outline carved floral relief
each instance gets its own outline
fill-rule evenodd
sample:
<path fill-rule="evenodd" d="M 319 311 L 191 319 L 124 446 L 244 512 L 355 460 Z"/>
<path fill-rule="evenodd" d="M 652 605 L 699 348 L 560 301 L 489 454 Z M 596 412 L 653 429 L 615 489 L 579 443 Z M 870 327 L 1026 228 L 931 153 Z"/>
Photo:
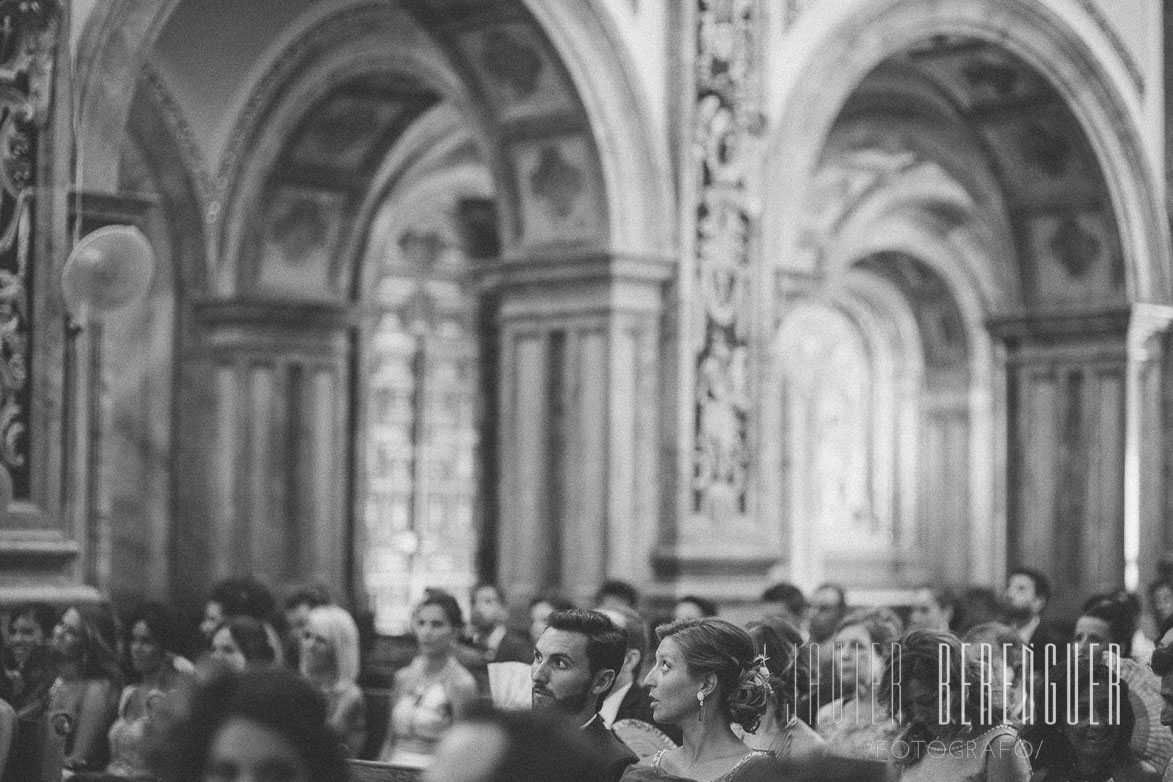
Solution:
<path fill-rule="evenodd" d="M 32 203 L 28 197 L 36 183 L 36 152 L 39 133 L 48 119 L 54 58 L 61 10 L 56 0 L 0 0 L 0 497 L 28 497 L 29 485 L 29 454 L 26 436 L 29 410 L 30 301 L 27 282 L 31 264 L 30 245 Z"/>
<path fill-rule="evenodd" d="M 697 185 L 695 241 L 697 254 L 696 279 L 700 329 L 696 361 L 694 466 L 691 490 L 693 512 L 714 521 L 726 521 L 748 511 L 748 468 L 750 460 L 749 329 L 750 312 L 749 287 L 753 266 L 751 239 L 755 226 L 754 181 L 761 119 L 760 65 L 757 35 L 761 22 L 760 6 L 752 0 L 699 0 L 697 18 L 697 55 L 692 163 Z"/>

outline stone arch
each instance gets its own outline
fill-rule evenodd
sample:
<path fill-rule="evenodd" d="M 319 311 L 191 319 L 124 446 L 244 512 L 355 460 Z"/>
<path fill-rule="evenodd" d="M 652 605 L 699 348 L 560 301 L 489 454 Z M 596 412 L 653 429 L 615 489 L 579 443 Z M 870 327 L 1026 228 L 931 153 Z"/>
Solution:
<path fill-rule="evenodd" d="M 1159 467 L 1138 466 L 1137 456 L 1152 441 L 1133 410 L 1151 410 L 1153 386 L 1129 385 L 1126 379 L 1139 366 L 1127 333 L 1168 328 L 1167 304 L 1170 298 L 1168 231 L 1148 150 L 1136 80 L 1110 39 L 1080 8 L 1063 11 L 1045 2 L 979 3 L 892 0 L 812 5 L 792 29 L 790 54 L 775 74 L 765 222 L 766 245 L 779 248 L 780 268 L 798 263 L 797 276 L 821 271 L 803 262 L 804 205 L 840 123 L 849 121 L 857 91 L 893 63 L 920 66 L 950 99 L 936 105 L 943 118 L 953 111 L 976 130 L 973 136 L 1004 200 L 1007 220 L 984 220 L 984 230 L 959 232 L 955 206 L 925 203 L 901 214 L 898 194 L 872 208 L 897 215 L 882 238 L 859 230 L 836 247 L 841 265 L 850 267 L 861 254 L 889 248 L 929 261 L 948 279 L 969 325 L 977 371 L 967 398 L 982 440 L 996 444 L 992 454 L 971 454 L 976 496 L 989 495 L 970 538 L 973 547 L 995 552 L 979 578 L 998 579 L 1006 560 L 1036 563 L 1055 574 L 1067 594 L 1085 593 L 1122 578 L 1134 585 L 1150 543 L 1161 537 L 1159 521 L 1140 501 L 1142 483 L 1160 495 Z M 1011 94 L 1041 97 L 1033 106 L 1034 140 L 1021 129 L 1001 145 L 998 134 L 1023 117 L 981 112 Z M 1061 181 L 1071 160 L 1085 172 L 1089 187 L 1032 191 L 1032 176 L 1016 168 L 1016 160 L 1030 161 Z M 980 271 L 998 258 L 997 247 L 1009 248 L 1017 284 L 992 284 Z M 1094 266 L 1063 235 L 1091 231 L 1098 256 Z M 972 63 L 954 83 L 933 69 L 949 58 Z M 1054 554 L 1043 543 L 1053 537 L 1073 540 L 1095 539 L 1097 546 L 1066 545 Z M 1050 456 L 1059 448 L 1077 456 L 1061 464 Z M 1026 214 L 1023 203 L 1034 209 L 1055 208 L 1058 215 Z M 1065 127 L 1065 140 L 1045 132 L 1048 127 Z M 1040 188 L 1055 184 L 1040 175 Z"/>
<path fill-rule="evenodd" d="M 675 213 L 669 156 L 640 88 L 634 85 L 631 66 L 605 4 L 599 0 L 554 7 L 528 0 L 511 11 L 516 18 L 534 18 L 553 46 L 556 56 L 585 106 L 585 114 L 597 151 L 605 191 L 603 195 L 609 228 L 604 245 L 622 252 L 667 253 L 675 244 Z M 86 18 L 76 46 L 77 72 L 83 75 L 79 103 L 85 181 L 98 190 L 112 190 L 116 186 L 120 142 L 129 113 L 131 89 L 168 20 L 184 0 L 161 0 L 152 4 L 132 0 L 115 0 L 97 5 Z M 414 5 L 421 16 L 436 15 L 429 2 Z"/>
<path fill-rule="evenodd" d="M 1080 12 L 1062 16 L 1040 1 L 1016 3 L 927 2 L 923 0 L 887 0 L 880 2 L 853 1 L 812 6 L 797 23 L 791 53 L 775 75 L 777 82 L 770 113 L 772 134 L 767 177 L 767 245 L 780 247 L 784 256 L 794 249 L 801 202 L 788 194 L 805 192 L 831 128 L 845 102 L 861 81 L 886 58 L 937 36 L 961 36 L 989 42 L 1023 60 L 1060 94 L 1084 131 L 1104 174 L 1120 236 L 1130 300 L 1164 303 L 1170 299 L 1168 229 L 1160 208 L 1159 187 L 1153 177 L 1141 133 L 1141 110 L 1131 75 L 1102 31 Z"/>

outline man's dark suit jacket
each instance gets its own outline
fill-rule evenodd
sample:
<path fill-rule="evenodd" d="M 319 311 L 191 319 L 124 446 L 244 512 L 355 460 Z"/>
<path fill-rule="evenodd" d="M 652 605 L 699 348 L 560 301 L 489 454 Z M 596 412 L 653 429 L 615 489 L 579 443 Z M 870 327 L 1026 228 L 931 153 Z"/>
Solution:
<path fill-rule="evenodd" d="M 656 722 L 653 717 L 653 711 L 648 690 L 638 683 L 633 683 L 624 697 L 617 712 L 615 720 L 634 719 L 642 721 L 652 725 L 668 736 L 679 746 L 682 742 L 682 731 L 678 726 Z"/>
<path fill-rule="evenodd" d="M 1036 687 L 1041 689 L 1046 666 L 1046 650 L 1048 646 L 1054 646 L 1056 650 L 1056 662 L 1053 670 L 1063 671 L 1069 646 L 1073 636 L 1073 628 L 1070 623 L 1056 620 L 1043 619 L 1033 633 L 1026 645 L 1033 653 L 1033 664 L 1032 671 Z"/>
<path fill-rule="evenodd" d="M 594 719 L 582 729 L 597 756 L 601 759 L 606 770 L 604 778 L 599 782 L 618 782 L 627 767 L 632 764 L 638 762 L 638 757 L 609 730 L 605 726 L 601 717 L 596 715 Z"/>
<path fill-rule="evenodd" d="M 486 651 L 486 662 L 519 662 L 527 664 L 532 664 L 534 657 L 534 649 L 527 635 L 508 628 L 495 652 Z"/>

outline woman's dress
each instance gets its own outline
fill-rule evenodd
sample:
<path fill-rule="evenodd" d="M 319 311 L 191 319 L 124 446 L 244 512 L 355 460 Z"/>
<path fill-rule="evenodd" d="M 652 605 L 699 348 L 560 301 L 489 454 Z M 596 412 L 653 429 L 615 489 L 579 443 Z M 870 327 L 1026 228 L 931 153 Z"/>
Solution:
<path fill-rule="evenodd" d="M 899 731 L 896 721 L 877 705 L 874 709 L 869 699 L 848 701 L 836 700 L 819 710 L 817 722 L 819 735 L 825 740 L 829 754 L 862 759 L 888 761 L 891 757 L 891 746 Z"/>
<path fill-rule="evenodd" d="M 135 779 L 150 779 L 146 757 L 146 747 L 151 701 L 163 695 L 163 691 L 132 684 L 123 690 L 118 709 L 118 716 L 108 731 L 111 760 L 106 770 L 108 774 Z"/>
<path fill-rule="evenodd" d="M 327 721 L 330 726 L 342 740 L 346 748 L 347 757 L 356 758 L 362 750 L 366 739 L 366 709 L 361 689 L 353 682 L 340 688 L 323 691 L 327 701 Z"/>
<path fill-rule="evenodd" d="M 662 760 L 668 750 L 661 750 L 654 756 L 649 764 L 638 764 L 629 766 L 620 782 L 779 782 L 781 771 L 779 764 L 769 752 L 755 750 L 742 757 L 731 769 L 715 779 L 708 781 L 696 780 L 671 774 L 662 768 Z"/>
<path fill-rule="evenodd" d="M 457 703 L 475 697 L 476 682 L 470 673 L 451 657 L 437 674 L 426 675 L 424 658 L 418 657 L 396 677 L 395 699 L 391 709 L 388 740 L 380 756 L 381 760 L 401 767 L 421 769 L 430 765 L 436 744 L 455 719 Z"/>
<path fill-rule="evenodd" d="M 988 780 L 1002 782 L 1028 782 L 1031 776 L 1028 745 L 1019 738 L 1016 729 L 1001 724 L 975 737 L 961 737 L 948 742 L 941 741 L 938 747 L 928 752 L 921 760 L 903 769 L 900 782 L 984 782 Z M 900 760 L 899 755 L 907 749 L 898 738 L 894 745 L 895 759 Z"/>

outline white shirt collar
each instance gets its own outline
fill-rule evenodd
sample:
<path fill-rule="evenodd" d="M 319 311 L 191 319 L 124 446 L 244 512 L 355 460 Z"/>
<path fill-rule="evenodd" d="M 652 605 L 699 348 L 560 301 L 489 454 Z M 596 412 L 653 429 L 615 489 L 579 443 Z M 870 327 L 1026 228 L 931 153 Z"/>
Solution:
<path fill-rule="evenodd" d="M 590 725 L 597 719 L 599 718 L 599 714 L 595 712 L 584 724 L 580 726 L 580 729 L 586 729 Z"/>
<path fill-rule="evenodd" d="M 624 698 L 635 682 L 630 680 L 625 686 L 614 690 L 606 697 L 599 711 L 599 715 L 602 719 L 606 728 L 610 729 L 615 721 L 620 707 Z"/>

